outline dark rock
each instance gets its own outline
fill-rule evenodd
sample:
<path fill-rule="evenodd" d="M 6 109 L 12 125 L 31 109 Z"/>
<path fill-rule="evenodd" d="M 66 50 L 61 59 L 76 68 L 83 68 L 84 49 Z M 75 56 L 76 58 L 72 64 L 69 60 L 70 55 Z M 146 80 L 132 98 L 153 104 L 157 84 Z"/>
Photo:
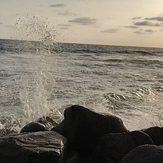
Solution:
<path fill-rule="evenodd" d="M 119 163 L 163 163 L 163 148 L 162 146 L 150 145 L 143 145 L 141 146 L 140 146 L 134 149 L 127 154 Z"/>
<path fill-rule="evenodd" d="M 51 130 L 52 128 L 57 126 L 58 124 L 51 118 L 47 116 L 44 116 L 40 118 L 36 121 L 43 124 L 44 124 L 47 129 L 47 130 Z"/>
<path fill-rule="evenodd" d="M 21 129 L 20 133 L 27 132 L 34 132 L 43 131 L 47 131 L 46 126 L 44 124 L 37 122 L 32 122 L 28 124 Z"/>
<path fill-rule="evenodd" d="M 65 138 L 59 134 L 53 131 L 45 131 L 43 132 L 26 133 L 20 134 L 16 134 L 8 136 L 3 136 L 5 137 L 0 138 L 0 162 L 5 163 L 53 163 L 51 162 L 58 163 L 64 163 L 65 161 L 66 149 L 67 143 L 66 138 Z"/>
<path fill-rule="evenodd" d="M 111 115 L 102 115 L 92 111 L 84 107 L 77 105 L 73 105 L 65 110 L 64 114 L 65 120 L 64 118 L 65 136 L 68 140 L 70 148 L 77 151 L 81 154 L 85 155 L 90 154 L 96 145 L 100 138 L 102 136 L 108 133 L 115 133 L 128 132 L 123 123 L 121 119 Z"/>
<path fill-rule="evenodd" d="M 65 125 L 65 120 L 62 121 L 62 122 L 57 125 L 55 126 L 57 127 L 53 127 L 51 130 L 51 131 L 55 131 L 59 133 L 64 136 L 66 136 Z"/>
<path fill-rule="evenodd" d="M 161 145 L 163 142 L 163 127 L 159 127 L 155 126 L 157 127 L 151 127 L 147 129 L 143 129 L 142 131 L 149 135 L 152 139 L 155 145 Z"/>
<path fill-rule="evenodd" d="M 132 131 L 134 132 L 126 133 L 111 133 L 106 135 L 101 138 L 99 144 L 94 151 L 92 155 L 93 161 L 91 162 L 98 163 L 117 163 L 130 151 L 136 147 L 145 144 L 153 144 L 153 142 L 151 138 L 146 134 L 142 132 L 138 131 Z"/>
<path fill-rule="evenodd" d="M 71 151 L 68 156 L 66 160 L 66 163 L 94 163 L 91 161 L 93 161 L 90 156 L 81 157 L 78 153 L 79 152 L 73 151 Z"/>

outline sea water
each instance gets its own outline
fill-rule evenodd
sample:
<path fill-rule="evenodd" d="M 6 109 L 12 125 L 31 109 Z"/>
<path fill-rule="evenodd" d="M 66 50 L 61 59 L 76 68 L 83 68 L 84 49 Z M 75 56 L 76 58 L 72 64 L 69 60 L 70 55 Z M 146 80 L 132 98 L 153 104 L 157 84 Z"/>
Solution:
<path fill-rule="evenodd" d="M 108 113 L 120 117 L 123 121 L 126 127 L 130 130 L 136 130 L 153 126 L 162 126 L 163 124 L 163 64 L 163 49 L 159 48 L 130 47 L 122 46 L 115 46 L 101 45 L 60 43 L 51 45 L 50 48 L 40 42 L 11 40 L 5 40 L 1 39 L 0 44 L 0 129 L 6 128 L 13 129 L 18 131 L 29 122 L 34 121 L 43 116 L 49 116 L 59 123 L 63 118 L 63 112 L 65 108 L 71 105 L 76 104 L 82 105 L 97 112 Z"/>
<path fill-rule="evenodd" d="M 163 71 L 163 49 L 159 48 L 116 46 L 67 43 L 58 43 L 56 38 L 60 35 L 53 26 L 49 26 L 50 22 L 38 18 L 34 16 L 32 18 L 27 16 L 27 19 L 19 19 L 15 25 L 18 31 L 14 34 L 21 39 L 17 40 L 13 39 L 0 39 L 0 129 L 10 129 L 18 131 L 25 125 L 43 116 L 49 116 L 59 123 L 64 119 L 63 115 L 64 109 L 74 104 L 82 105 L 90 109 L 100 113 L 105 113 L 112 114 L 121 118 L 126 126 L 129 130 L 137 130 L 153 126 L 162 126 L 163 124 Z M 22 40 L 24 34 L 28 41 Z M 36 37 L 39 41 L 33 41 Z"/>

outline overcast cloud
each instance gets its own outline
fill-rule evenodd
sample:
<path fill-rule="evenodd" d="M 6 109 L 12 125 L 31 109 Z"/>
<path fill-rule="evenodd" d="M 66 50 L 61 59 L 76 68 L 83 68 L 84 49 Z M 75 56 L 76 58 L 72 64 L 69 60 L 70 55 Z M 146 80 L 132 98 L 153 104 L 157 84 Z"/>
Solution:
<path fill-rule="evenodd" d="M 77 18 L 69 20 L 69 22 L 74 23 L 76 23 L 80 25 L 91 25 L 95 24 L 97 20 L 95 19 L 94 19 L 87 17 L 80 17 L 82 18 Z"/>

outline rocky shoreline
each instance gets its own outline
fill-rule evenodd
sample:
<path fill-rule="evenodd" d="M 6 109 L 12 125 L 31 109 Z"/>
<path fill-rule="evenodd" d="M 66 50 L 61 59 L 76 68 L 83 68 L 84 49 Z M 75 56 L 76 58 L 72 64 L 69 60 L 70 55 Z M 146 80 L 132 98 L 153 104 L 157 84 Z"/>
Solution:
<path fill-rule="evenodd" d="M 27 125 L 18 133 L 13 133 L 12 131 L 0 132 L 0 162 L 5 163 L 163 163 L 163 128 L 159 127 L 153 127 L 139 131 L 128 131 L 120 118 L 110 115 L 99 114 L 79 105 L 74 105 L 64 110 L 64 120 L 59 124 L 58 124 L 48 117 L 43 117 L 34 122 L 32 122 Z"/>

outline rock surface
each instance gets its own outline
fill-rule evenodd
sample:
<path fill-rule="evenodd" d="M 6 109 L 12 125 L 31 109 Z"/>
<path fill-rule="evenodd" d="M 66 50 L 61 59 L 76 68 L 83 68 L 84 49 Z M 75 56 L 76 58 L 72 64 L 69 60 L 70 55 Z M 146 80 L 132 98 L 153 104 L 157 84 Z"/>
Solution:
<path fill-rule="evenodd" d="M 57 126 L 58 124 L 49 117 L 48 116 L 44 116 L 40 118 L 35 122 L 32 122 L 28 124 L 21 129 L 20 133 L 27 132 L 31 132 L 44 131 L 48 131 L 52 129 L 52 128 Z"/>
<path fill-rule="evenodd" d="M 47 131 L 46 126 L 44 124 L 37 122 L 32 122 L 28 124 L 21 129 L 20 133 L 27 132 L 34 132 L 43 131 Z"/>
<path fill-rule="evenodd" d="M 141 145 L 146 144 L 153 144 L 153 142 L 151 138 L 146 134 L 142 132 L 138 131 L 132 131 L 134 132 L 126 133 L 111 133 L 106 135 L 101 138 L 99 144 L 94 151 L 92 155 L 93 160 L 92 161 L 92 162 L 97 163 L 117 163 L 129 152 L 133 149 Z"/>
<path fill-rule="evenodd" d="M 0 162 L 5 163 L 53 163 L 51 162 L 58 163 L 64 163 L 65 161 L 66 149 L 67 143 L 66 138 L 65 138 L 59 134 L 53 131 L 45 131 L 41 132 L 25 133 L 20 134 L 16 134 L 12 135 L 4 136 L 0 138 Z"/>
<path fill-rule="evenodd" d="M 163 163 L 163 148 L 162 146 L 150 145 L 143 145 L 141 146 L 140 146 L 134 149 L 125 156 L 119 163 Z"/>
<path fill-rule="evenodd" d="M 79 105 L 73 105 L 65 110 L 64 115 L 64 121 L 62 125 L 63 126 L 65 127 L 65 135 L 64 135 L 68 140 L 71 149 L 78 151 L 81 154 L 90 154 L 96 145 L 100 138 L 102 136 L 108 133 L 115 133 L 128 132 L 123 123 L 121 119 L 111 115 L 105 115 L 99 114 Z"/>
<path fill-rule="evenodd" d="M 163 142 L 163 127 L 162 127 L 154 126 L 156 127 L 151 127 L 147 129 L 143 129 L 142 131 L 149 135 L 152 139 L 155 145 L 161 145 Z"/>

